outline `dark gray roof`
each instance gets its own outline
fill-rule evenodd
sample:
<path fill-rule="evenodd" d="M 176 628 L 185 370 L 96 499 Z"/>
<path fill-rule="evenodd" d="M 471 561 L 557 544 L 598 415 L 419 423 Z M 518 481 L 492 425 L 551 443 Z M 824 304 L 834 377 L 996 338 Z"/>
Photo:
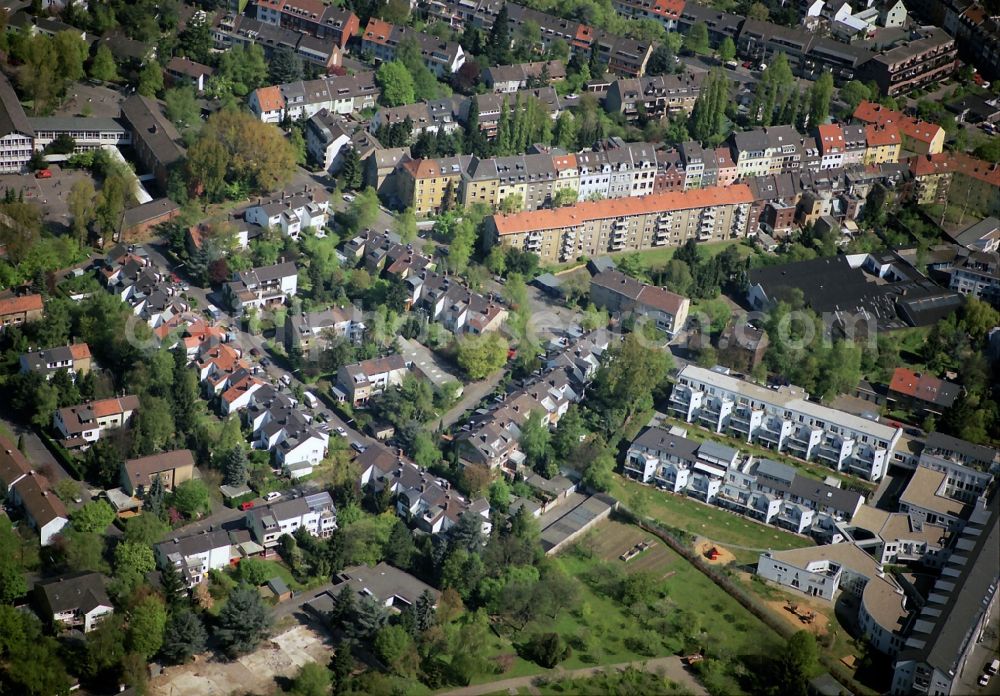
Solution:
<path fill-rule="evenodd" d="M 154 155 L 160 165 L 169 166 L 183 157 L 184 149 L 179 145 L 180 135 L 174 126 L 163 114 L 158 103 L 154 100 L 134 93 L 124 101 L 122 108 L 123 116 L 131 126 L 135 138 L 141 140 Z"/>
<path fill-rule="evenodd" d="M 738 454 L 738 450 L 715 442 L 710 440 L 706 440 L 701 443 L 698 449 L 699 456 L 726 461 L 732 461 Z"/>
<path fill-rule="evenodd" d="M 122 218 L 122 229 L 126 230 L 134 226 L 180 210 L 180 206 L 169 198 L 164 197 L 130 208 L 124 212 Z"/>
<path fill-rule="evenodd" d="M 758 462 L 756 470 L 757 474 L 781 481 L 785 481 L 790 484 L 796 477 L 796 473 L 793 467 L 768 459 L 763 459 Z"/>
<path fill-rule="evenodd" d="M 997 454 L 996 450 L 990 447 L 979 445 L 939 432 L 933 432 L 928 435 L 926 442 L 926 450 L 957 454 L 967 459 L 988 464 L 994 460 Z"/>
<path fill-rule="evenodd" d="M 702 443 L 677 435 L 672 434 L 666 429 L 659 427 L 650 427 L 632 442 L 632 447 L 641 447 L 653 451 L 663 452 L 691 461 L 698 459 L 696 453 Z"/>
<path fill-rule="evenodd" d="M 36 131 L 61 131 L 84 130 L 108 132 L 124 132 L 126 127 L 114 118 L 82 117 L 56 117 L 28 117 L 28 122 Z"/>
<path fill-rule="evenodd" d="M 34 131 L 11 84 L 5 75 L 0 72 L 0 138 L 15 133 L 27 136 L 34 136 Z"/>
<path fill-rule="evenodd" d="M 952 238 L 959 244 L 964 246 L 973 245 L 980 240 L 988 236 L 995 236 L 1000 234 L 1000 219 L 992 216 L 983 219 L 958 232 L 951 234 Z"/>
<path fill-rule="evenodd" d="M 36 587 L 41 594 L 48 608 L 54 613 L 77 610 L 86 613 L 99 606 L 113 606 L 106 592 L 103 575 L 96 573 L 85 573 L 78 575 L 65 577 L 43 583 L 39 583 Z"/>

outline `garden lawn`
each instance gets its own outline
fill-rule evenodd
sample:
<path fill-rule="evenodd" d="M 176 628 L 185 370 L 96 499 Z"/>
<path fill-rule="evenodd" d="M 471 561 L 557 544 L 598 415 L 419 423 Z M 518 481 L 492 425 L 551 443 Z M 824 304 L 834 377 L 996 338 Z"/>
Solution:
<path fill-rule="evenodd" d="M 706 537 L 733 552 L 739 562 L 744 563 L 756 562 L 760 552 L 748 549 L 773 549 L 778 550 L 806 547 L 814 545 L 810 540 L 770 526 L 764 525 L 714 506 L 709 506 L 687 497 L 671 493 L 627 479 L 616 474 L 613 485 L 609 493 L 620 500 L 637 515 L 652 518 L 663 524 L 697 536 Z"/>
<path fill-rule="evenodd" d="M 643 268 L 647 269 L 661 268 L 669 262 L 679 247 L 661 247 L 653 249 L 612 254 L 612 258 L 617 258 L 624 255 L 637 253 Z M 742 257 L 749 257 L 754 251 L 740 240 L 731 240 L 731 241 L 697 244 L 703 258 L 711 258 L 721 253 L 731 246 L 736 246 Z"/>

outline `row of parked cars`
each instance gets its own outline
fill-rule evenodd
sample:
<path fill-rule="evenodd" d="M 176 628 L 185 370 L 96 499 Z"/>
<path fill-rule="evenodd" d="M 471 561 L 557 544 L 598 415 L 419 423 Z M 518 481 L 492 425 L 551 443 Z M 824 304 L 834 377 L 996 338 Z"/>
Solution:
<path fill-rule="evenodd" d="M 1000 659 L 995 659 L 985 667 L 984 672 L 980 677 L 978 681 L 979 685 L 983 687 L 987 686 L 990 680 L 991 676 L 996 675 L 999 670 L 1000 672 Z"/>

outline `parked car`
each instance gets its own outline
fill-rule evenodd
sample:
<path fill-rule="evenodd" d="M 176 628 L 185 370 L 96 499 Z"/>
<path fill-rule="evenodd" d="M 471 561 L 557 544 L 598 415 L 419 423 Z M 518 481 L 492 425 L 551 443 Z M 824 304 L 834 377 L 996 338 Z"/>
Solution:
<path fill-rule="evenodd" d="M 359 442 L 355 441 L 351 443 L 352 449 L 359 453 L 365 453 L 366 447 Z"/>
<path fill-rule="evenodd" d="M 991 663 L 985 668 L 985 672 L 991 675 L 996 675 L 1000 669 L 1000 659 L 993 659 Z"/>
<path fill-rule="evenodd" d="M 267 357 L 263 357 L 260 361 L 261 366 L 262 366 L 266 368 L 270 366 L 271 362 L 269 358 Z"/>
<path fill-rule="evenodd" d="M 282 497 L 282 493 L 278 491 L 272 491 L 267 494 L 264 499 L 267 502 L 271 502 L 278 499 Z"/>
<path fill-rule="evenodd" d="M 254 501 L 245 501 L 239 505 L 241 511 L 246 511 L 254 507 Z"/>
<path fill-rule="evenodd" d="M 355 196 L 349 193 L 345 193 L 342 197 L 345 202 L 352 202 L 355 198 Z"/>
<path fill-rule="evenodd" d="M 286 386 L 290 386 L 292 379 L 290 375 L 286 373 L 282 375 L 281 374 L 280 381 Z"/>
<path fill-rule="evenodd" d="M 988 685 L 990 680 L 990 676 L 988 673 L 983 673 L 979 678 L 978 683 L 982 688 Z"/>
<path fill-rule="evenodd" d="M 347 433 L 345 429 L 343 427 L 339 426 L 335 429 L 339 436 L 343 437 L 347 437 Z"/>
<path fill-rule="evenodd" d="M 45 179 L 50 178 L 54 175 L 50 169 L 43 169 L 35 172 L 35 178 L 40 179 Z"/>

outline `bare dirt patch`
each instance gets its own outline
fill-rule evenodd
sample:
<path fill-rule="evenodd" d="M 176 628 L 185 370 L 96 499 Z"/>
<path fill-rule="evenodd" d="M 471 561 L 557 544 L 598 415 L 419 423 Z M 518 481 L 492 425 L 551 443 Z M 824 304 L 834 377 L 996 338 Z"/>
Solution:
<path fill-rule="evenodd" d="M 724 547 L 711 541 L 699 538 L 695 543 L 695 551 L 704 561 L 710 565 L 726 565 L 737 561 L 734 554 Z"/>
<path fill-rule="evenodd" d="M 829 619 L 824 611 L 824 607 L 804 599 L 776 600 L 767 601 L 768 606 L 773 610 L 773 612 L 798 630 L 807 630 L 818 636 L 825 635 L 829 628 Z M 795 611 L 792 611 L 791 606 L 795 606 Z M 829 605 L 825 609 L 829 609 Z"/>
<path fill-rule="evenodd" d="M 222 696 L 238 693 L 251 693 L 266 694 L 276 692 L 275 677 L 290 677 L 295 675 L 304 664 L 315 661 L 326 663 L 331 655 L 330 647 L 325 637 L 311 627 L 299 625 L 266 641 L 257 651 L 232 662 L 224 662 L 201 658 L 194 663 L 168 668 L 149 683 L 150 696 Z"/>
<path fill-rule="evenodd" d="M 592 549 L 594 554 L 604 559 L 624 566 L 628 572 L 646 571 L 655 574 L 664 574 L 676 557 L 662 541 L 637 527 L 610 520 L 601 524 L 580 543 Z M 648 548 L 635 555 L 627 562 L 621 560 L 621 556 L 631 550 L 638 544 L 649 543 Z"/>

